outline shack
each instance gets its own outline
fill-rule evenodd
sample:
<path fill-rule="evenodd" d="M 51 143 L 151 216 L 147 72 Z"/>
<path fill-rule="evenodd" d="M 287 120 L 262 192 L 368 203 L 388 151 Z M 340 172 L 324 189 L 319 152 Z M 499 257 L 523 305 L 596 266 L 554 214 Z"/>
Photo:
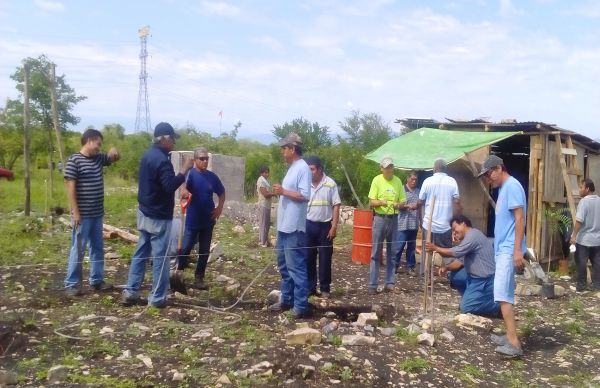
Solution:
<path fill-rule="evenodd" d="M 493 206 L 496 192 L 475 177 L 481 163 L 490 153 L 495 154 L 503 159 L 511 175 L 518 179 L 525 189 L 528 203 L 526 233 L 528 246 L 533 248 L 542 262 L 548 260 L 549 246 L 552 234 L 544 214 L 547 208 L 567 207 L 573 220 L 579 198 L 578 186 L 583 178 L 590 178 L 595 182 L 600 182 L 600 143 L 585 136 L 559 127 L 555 125 L 541 122 L 519 122 L 513 121 L 494 123 L 483 120 L 438 122 L 430 119 L 401 119 L 396 121 L 404 126 L 407 133 L 394 140 L 401 141 L 402 137 L 427 127 L 461 134 L 472 133 L 474 140 L 480 133 L 496 134 L 478 148 L 465 152 L 461 158 L 447 159 L 449 163 L 449 174 L 456 179 L 460 189 L 461 201 L 465 215 L 472 219 L 475 227 L 487 232 L 488 236 L 493 236 L 494 213 Z M 552 235 L 553 247 L 551 260 L 564 258 L 560 243 L 560 238 Z M 415 140 L 430 141 L 425 136 L 413 136 Z M 416 168 L 413 164 L 397 166 L 406 169 Z M 446 156 L 445 155 L 428 155 L 433 159 Z M 415 152 L 419 152 L 419 147 L 415 147 Z M 418 169 L 425 170 L 422 165 Z M 368 155 L 374 156 L 375 151 Z M 405 159 L 411 157 L 405 154 Z"/>

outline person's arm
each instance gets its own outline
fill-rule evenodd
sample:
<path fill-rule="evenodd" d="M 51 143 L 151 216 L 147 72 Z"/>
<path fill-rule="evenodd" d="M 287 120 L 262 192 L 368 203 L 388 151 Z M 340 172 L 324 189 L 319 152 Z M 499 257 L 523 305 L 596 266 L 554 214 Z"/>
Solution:
<path fill-rule="evenodd" d="M 298 192 L 290 190 L 285 189 L 279 184 L 275 184 L 274 186 L 273 184 L 274 190 L 277 196 L 278 195 L 287 197 L 295 201 L 302 202 L 308 202 L 309 199 L 303 196 L 301 192 Z"/>
<path fill-rule="evenodd" d="M 221 215 L 224 206 L 225 200 L 225 191 L 223 191 L 221 195 L 218 196 L 218 203 L 217 207 L 213 210 L 212 215 L 212 219 L 216 221 Z"/>
<path fill-rule="evenodd" d="M 259 187 L 259 190 L 262 196 L 263 195 L 267 199 L 272 197 L 276 195 L 272 193 L 267 190 L 266 187 Z"/>
<path fill-rule="evenodd" d="M 369 198 L 369 206 L 373 208 L 381 206 L 387 206 L 387 201 L 383 200 L 373 199 Z"/>
<path fill-rule="evenodd" d="M 454 260 L 449 263 L 449 264 L 440 266 L 439 275 L 441 276 L 445 275 L 448 271 L 456 271 L 460 270 L 463 266 L 463 263 L 459 260 Z"/>
<path fill-rule="evenodd" d="M 463 210 L 462 206 L 461 205 L 460 198 L 454 198 L 453 201 L 453 215 L 461 215 Z"/>
<path fill-rule="evenodd" d="M 522 247 L 525 229 L 525 224 L 524 207 L 519 207 L 512 210 L 515 217 L 515 241 L 514 245 L 513 258 L 515 266 L 520 272 L 524 267 Z"/>
<path fill-rule="evenodd" d="M 191 169 L 193 165 L 193 161 L 190 159 L 186 159 L 180 169 L 180 173 L 176 176 L 173 170 L 173 166 L 170 161 L 166 160 L 162 161 L 158 166 L 159 172 L 158 171 L 160 181 L 164 191 L 167 193 L 173 193 L 184 183 L 185 179 L 185 174 Z"/>
<path fill-rule="evenodd" d="M 76 183 L 75 179 L 66 179 L 66 183 L 67 195 L 73 221 L 75 227 L 79 226 L 81 222 L 80 214 L 77 202 Z"/>
<path fill-rule="evenodd" d="M 453 248 L 446 248 L 440 247 L 430 242 L 426 242 L 426 250 L 432 252 L 436 252 L 446 257 L 454 257 L 455 255 L 452 249 Z"/>
<path fill-rule="evenodd" d="M 108 152 L 107 155 L 107 156 L 111 163 L 114 162 L 118 161 L 120 159 L 120 155 L 118 151 L 115 147 L 111 147 Z"/>
<path fill-rule="evenodd" d="M 327 237 L 329 240 L 333 240 L 336 236 L 337 232 L 337 227 L 339 222 L 340 210 L 340 204 L 337 204 L 333 206 L 333 214 L 331 223 L 331 227 L 328 233 Z"/>
<path fill-rule="evenodd" d="M 575 244 L 578 233 L 583 223 L 578 220 L 576 220 L 571 237 L 570 242 L 571 244 Z"/>

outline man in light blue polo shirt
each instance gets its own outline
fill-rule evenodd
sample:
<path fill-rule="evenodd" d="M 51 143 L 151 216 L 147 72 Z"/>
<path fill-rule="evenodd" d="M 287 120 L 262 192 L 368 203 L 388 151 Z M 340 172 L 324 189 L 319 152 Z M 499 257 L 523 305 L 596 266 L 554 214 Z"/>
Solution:
<path fill-rule="evenodd" d="M 485 176 L 494 188 L 500 188 L 495 209 L 494 242 L 495 259 L 494 300 L 499 303 L 506 330 L 506 336 L 492 335 L 492 341 L 498 346 L 495 351 L 509 357 L 520 357 L 523 353 L 517 331 L 514 309 L 515 271 L 521 271 L 524 267 L 523 254 L 526 250 L 525 229 L 526 219 L 526 197 L 522 185 L 513 177 L 509 175 L 502 159 L 495 155 L 491 155 L 484 161 L 479 177 Z"/>
<path fill-rule="evenodd" d="M 302 158 L 302 144 L 301 139 L 296 133 L 291 133 L 279 142 L 283 157 L 289 168 L 281 184 L 273 184 L 273 193 L 279 196 L 277 215 L 277 244 L 276 248 L 278 269 L 281 275 L 281 301 L 270 306 L 268 310 L 275 311 L 291 310 L 294 318 L 304 318 L 309 314 L 308 297 L 308 288 L 305 235 L 306 227 L 307 204 L 310 197 L 311 181 L 311 171 L 307 164 Z"/>

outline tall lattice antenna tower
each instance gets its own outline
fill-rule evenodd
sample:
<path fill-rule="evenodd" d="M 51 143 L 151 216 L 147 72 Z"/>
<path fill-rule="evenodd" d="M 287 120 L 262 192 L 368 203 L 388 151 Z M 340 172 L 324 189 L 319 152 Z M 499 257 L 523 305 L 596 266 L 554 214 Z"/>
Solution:
<path fill-rule="evenodd" d="M 150 132 L 151 128 L 149 105 L 148 99 L 147 78 L 148 74 L 146 68 L 147 59 L 148 55 L 147 50 L 147 38 L 150 34 L 150 26 L 144 26 L 138 30 L 138 35 L 140 38 L 141 47 L 140 56 L 140 61 L 141 67 L 139 77 L 139 89 L 135 127 L 136 131 L 142 131 Z"/>

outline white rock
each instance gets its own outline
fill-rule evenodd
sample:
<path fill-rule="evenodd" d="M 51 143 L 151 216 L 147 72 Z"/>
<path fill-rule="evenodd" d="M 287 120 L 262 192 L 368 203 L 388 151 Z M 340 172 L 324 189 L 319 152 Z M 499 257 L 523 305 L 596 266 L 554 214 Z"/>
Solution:
<path fill-rule="evenodd" d="M 111 328 L 107 326 L 105 326 L 100 330 L 99 334 L 109 334 L 114 332 L 114 329 Z"/>
<path fill-rule="evenodd" d="M 232 230 L 234 233 L 243 234 L 245 233 L 245 231 L 244 227 L 240 225 L 237 225 L 233 227 Z"/>
<path fill-rule="evenodd" d="M 434 346 L 435 342 L 435 338 L 433 334 L 427 333 L 423 333 L 417 336 L 417 340 L 419 344 L 425 344 L 429 346 Z"/>
<path fill-rule="evenodd" d="M 64 365 L 58 365 L 51 367 L 48 371 L 47 375 L 47 379 L 50 384 L 54 384 L 63 382 L 67 379 L 68 375 L 68 367 Z"/>
<path fill-rule="evenodd" d="M 147 356 L 140 354 L 135 357 L 140 360 L 145 364 L 147 368 L 153 368 L 153 364 L 151 358 Z"/>
<path fill-rule="evenodd" d="M 0 386 L 16 385 L 18 382 L 18 375 L 14 372 L 0 369 Z"/>
<path fill-rule="evenodd" d="M 365 359 L 363 365 L 368 368 L 371 368 L 372 367 L 372 363 L 367 359 Z"/>
<path fill-rule="evenodd" d="M 298 367 L 301 370 L 302 376 L 305 379 L 309 378 L 313 376 L 315 372 L 315 367 L 311 365 L 307 365 L 299 364 Z"/>
<path fill-rule="evenodd" d="M 218 380 L 217 379 L 217 383 L 223 384 L 226 385 L 230 385 L 231 383 L 230 379 L 228 378 L 227 374 L 222 374 Z"/>
<path fill-rule="evenodd" d="M 459 314 L 454 318 L 457 320 L 458 324 L 468 326 L 476 327 L 488 330 L 492 327 L 492 323 L 491 319 L 471 314 Z"/>
<path fill-rule="evenodd" d="M 91 330 L 87 328 L 83 328 L 81 331 L 81 335 L 88 336 L 92 334 Z"/>
<path fill-rule="evenodd" d="M 375 343 L 375 339 L 374 337 L 370 337 L 359 335 L 345 335 L 343 336 L 342 337 L 342 343 L 343 345 L 354 346 L 371 345 Z"/>
<path fill-rule="evenodd" d="M 356 322 L 358 326 L 359 325 L 361 326 L 368 325 L 377 325 L 378 321 L 378 319 L 377 314 L 372 312 L 373 313 L 360 313 Z"/>
<path fill-rule="evenodd" d="M 286 343 L 289 345 L 320 344 L 321 342 L 321 334 L 319 330 L 304 327 L 295 330 L 285 335 Z"/>
<path fill-rule="evenodd" d="M 309 359 L 314 362 L 317 362 L 322 359 L 322 356 L 320 354 L 317 353 L 309 355 Z"/>
<path fill-rule="evenodd" d="M 454 335 L 444 328 L 443 333 L 439 336 L 442 338 L 446 341 L 449 342 L 453 342 L 455 339 Z"/>
<path fill-rule="evenodd" d="M 281 298 L 281 291 L 279 290 L 272 290 L 267 296 L 267 298 L 268 302 L 272 304 L 280 302 Z"/>
<path fill-rule="evenodd" d="M 224 275 L 221 274 L 216 277 L 215 281 L 219 282 L 223 282 L 224 283 L 234 281 L 234 279 Z"/>
<path fill-rule="evenodd" d="M 197 332 L 192 335 L 192 338 L 205 338 L 212 337 L 213 329 L 211 328 L 205 328 L 207 329 L 203 329 Z"/>
<path fill-rule="evenodd" d="M 125 360 L 131 358 L 131 351 L 127 349 L 128 350 L 124 350 L 121 356 L 118 357 L 117 360 Z"/>
<path fill-rule="evenodd" d="M 185 373 L 177 372 L 176 371 L 173 375 L 172 381 L 183 381 L 185 379 L 186 375 Z"/>

